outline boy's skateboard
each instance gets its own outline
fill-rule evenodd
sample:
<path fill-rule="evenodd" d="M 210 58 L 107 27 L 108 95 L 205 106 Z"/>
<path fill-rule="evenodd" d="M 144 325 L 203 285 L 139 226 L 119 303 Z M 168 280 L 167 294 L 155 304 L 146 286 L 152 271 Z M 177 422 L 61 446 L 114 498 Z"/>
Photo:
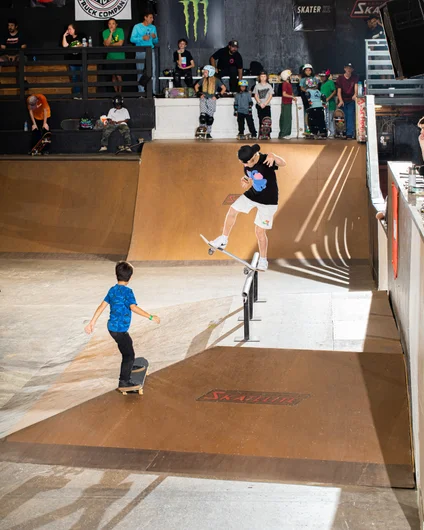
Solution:
<path fill-rule="evenodd" d="M 46 132 L 41 138 L 33 147 L 30 152 L 30 155 L 33 156 L 40 155 L 45 147 L 46 147 L 46 145 L 51 143 L 51 138 L 52 134 L 50 132 Z"/>
<path fill-rule="evenodd" d="M 198 139 L 207 139 L 207 127 L 203 125 L 197 127 L 195 134 L 195 138 Z"/>
<path fill-rule="evenodd" d="M 219 251 L 230 257 L 241 264 L 244 265 L 245 268 L 243 273 L 248 274 L 250 270 L 251 271 L 259 271 L 259 269 L 253 268 L 250 263 L 236 256 L 229 252 L 224 249 L 220 249 L 213 246 L 210 241 L 205 238 L 201 233 L 200 236 L 206 244 L 210 247 L 208 251 L 208 255 L 213 255 L 215 251 Z"/>
<path fill-rule="evenodd" d="M 62 120 L 60 125 L 61 129 L 70 131 L 72 130 L 74 131 L 79 130 L 80 120 L 79 118 L 75 119 L 66 119 Z"/>
<path fill-rule="evenodd" d="M 140 388 L 133 390 L 121 390 L 118 386 L 117 391 L 125 395 L 129 393 L 137 393 L 140 395 L 144 394 L 143 390 L 146 378 L 148 374 L 148 368 L 149 364 L 146 358 L 140 357 L 139 358 L 135 358 L 134 362 L 134 366 L 140 366 L 145 369 L 135 372 L 131 372 L 131 380 L 135 383 L 140 385 Z"/>
<path fill-rule="evenodd" d="M 293 100 L 292 107 L 292 131 L 291 136 L 299 138 L 303 136 L 305 129 L 304 109 L 303 104 L 301 97 L 297 97 L 296 100 Z"/>
<path fill-rule="evenodd" d="M 270 117 L 264 117 L 260 126 L 259 139 L 269 140 L 270 138 L 271 133 L 272 121 Z"/>
<path fill-rule="evenodd" d="M 333 117 L 335 133 L 335 138 L 346 138 L 346 127 L 345 116 L 344 111 L 339 108 L 334 111 L 334 115 Z"/>
<path fill-rule="evenodd" d="M 116 152 L 115 151 L 115 155 L 118 155 L 124 153 L 128 153 L 130 152 L 126 151 L 126 147 L 128 147 L 131 149 L 132 149 L 143 144 L 144 143 L 144 139 L 143 138 L 139 138 L 137 143 L 127 146 L 119 146 Z"/>

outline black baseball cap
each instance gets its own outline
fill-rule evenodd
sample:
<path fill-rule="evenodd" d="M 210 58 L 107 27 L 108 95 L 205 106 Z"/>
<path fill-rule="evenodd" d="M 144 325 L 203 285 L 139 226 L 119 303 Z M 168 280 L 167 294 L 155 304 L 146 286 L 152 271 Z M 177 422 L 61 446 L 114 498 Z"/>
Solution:
<path fill-rule="evenodd" d="M 233 40 L 229 41 L 228 45 L 231 46 L 235 47 L 239 47 L 239 44 L 237 40 Z"/>
<path fill-rule="evenodd" d="M 354 69 L 354 67 L 352 63 L 345 63 L 344 67 L 347 68 L 345 67 L 349 67 L 353 69 Z"/>
<path fill-rule="evenodd" d="M 239 160 L 245 163 L 252 159 L 255 154 L 260 151 L 260 146 L 257 144 L 255 144 L 251 146 L 250 145 L 246 145 L 241 147 L 238 152 L 238 156 Z"/>

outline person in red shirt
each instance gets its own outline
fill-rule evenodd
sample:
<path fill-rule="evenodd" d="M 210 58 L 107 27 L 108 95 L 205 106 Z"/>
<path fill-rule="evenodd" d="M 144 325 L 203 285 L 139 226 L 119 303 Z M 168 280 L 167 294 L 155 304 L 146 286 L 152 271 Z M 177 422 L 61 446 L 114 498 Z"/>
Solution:
<path fill-rule="evenodd" d="M 336 82 L 338 101 L 338 108 L 342 107 L 345 114 L 346 128 L 346 137 L 352 140 L 355 136 L 355 125 L 356 103 L 358 92 L 358 85 L 359 77 L 353 74 L 354 69 L 351 63 L 347 63 L 344 68 L 345 73 L 337 78 Z"/>
<path fill-rule="evenodd" d="M 297 100 L 293 94 L 293 90 L 290 82 L 290 78 L 292 74 L 291 70 L 284 70 L 281 74 L 281 78 L 283 82 L 282 87 L 282 103 L 279 126 L 280 125 L 279 139 L 285 139 L 290 138 L 291 134 L 292 124 L 292 102 Z"/>
<path fill-rule="evenodd" d="M 44 134 L 50 130 L 50 127 L 48 121 L 51 116 L 51 109 L 45 96 L 41 94 L 33 94 L 27 98 L 27 105 L 32 125 L 32 146 L 35 146 Z M 47 148 L 45 148 L 43 153 L 48 154 Z"/>

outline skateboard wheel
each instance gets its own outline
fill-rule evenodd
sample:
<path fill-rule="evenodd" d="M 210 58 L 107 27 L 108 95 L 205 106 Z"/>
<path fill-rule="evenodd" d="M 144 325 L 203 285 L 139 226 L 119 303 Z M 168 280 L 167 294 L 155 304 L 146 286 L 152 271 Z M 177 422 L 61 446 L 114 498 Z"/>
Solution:
<path fill-rule="evenodd" d="M 139 395 L 143 395 L 143 390 L 141 387 L 138 391 Z"/>
<path fill-rule="evenodd" d="M 245 267 L 243 272 L 244 272 L 245 275 L 248 275 L 249 273 L 249 271 L 247 267 Z"/>
<path fill-rule="evenodd" d="M 214 250 L 210 249 L 208 250 L 208 254 L 212 256 L 214 254 Z"/>
<path fill-rule="evenodd" d="M 128 393 L 124 391 L 124 392 L 121 393 L 126 396 L 127 394 Z"/>

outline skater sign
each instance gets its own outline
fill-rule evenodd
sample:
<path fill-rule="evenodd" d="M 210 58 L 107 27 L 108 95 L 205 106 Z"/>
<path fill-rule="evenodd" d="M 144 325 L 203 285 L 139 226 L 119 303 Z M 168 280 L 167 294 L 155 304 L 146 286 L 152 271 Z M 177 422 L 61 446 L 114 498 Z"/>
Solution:
<path fill-rule="evenodd" d="M 101 20 L 106 21 L 110 18 L 115 18 L 119 20 L 132 18 L 131 5 L 131 0 L 75 0 L 75 21 L 88 20 Z"/>
<path fill-rule="evenodd" d="M 335 0 L 321 0 L 317 1 L 311 0 L 293 0 L 293 27 L 294 31 L 333 31 L 335 28 Z"/>

